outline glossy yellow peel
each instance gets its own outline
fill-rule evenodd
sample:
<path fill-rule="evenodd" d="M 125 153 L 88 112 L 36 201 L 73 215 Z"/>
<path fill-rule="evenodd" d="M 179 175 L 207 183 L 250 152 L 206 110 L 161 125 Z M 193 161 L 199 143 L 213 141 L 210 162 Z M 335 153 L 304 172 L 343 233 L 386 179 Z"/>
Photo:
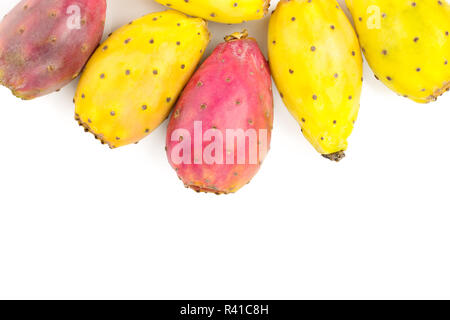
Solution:
<path fill-rule="evenodd" d="M 337 2 L 332 0 L 281 0 L 270 21 L 268 39 L 270 63 L 274 79 L 286 105 L 301 126 L 305 136 L 319 153 L 332 160 L 339 161 L 347 148 L 347 139 L 350 135 L 357 117 L 362 84 L 362 60 L 359 44 L 353 28 Z"/>
<path fill-rule="evenodd" d="M 112 148 L 138 142 L 161 124 L 167 117 L 182 90 L 194 71 L 209 41 L 209 34 L 206 23 L 203 19 L 189 17 L 173 10 L 151 14 L 138 19 L 114 32 L 96 51 L 89 62 L 80 80 L 75 97 L 76 111 L 75 118 L 83 127 Z"/>
<path fill-rule="evenodd" d="M 354 22 L 358 32 L 361 46 L 369 63 L 377 78 L 394 91 L 419 103 L 427 103 L 435 100 L 450 88 L 450 5 L 444 0 L 399 1 L 377 0 L 346 0 L 347 4 L 353 16 Z"/>
<path fill-rule="evenodd" d="M 241 23 L 245 21 L 261 19 L 267 14 L 270 4 L 270 0 L 156 0 L 157 2 L 190 15 L 199 17 L 216 22 L 223 23 L 229 23 L 234 24 Z"/>

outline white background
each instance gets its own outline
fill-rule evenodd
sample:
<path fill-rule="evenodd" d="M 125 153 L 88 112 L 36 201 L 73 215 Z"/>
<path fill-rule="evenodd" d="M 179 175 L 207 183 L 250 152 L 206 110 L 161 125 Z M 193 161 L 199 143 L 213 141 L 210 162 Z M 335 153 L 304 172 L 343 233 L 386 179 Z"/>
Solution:
<path fill-rule="evenodd" d="M 140 144 L 113 150 L 101 145 L 77 125 L 73 118 L 74 107 L 71 101 L 76 87 L 76 81 L 58 93 L 27 102 L 18 101 L 6 88 L 0 88 L 0 298 L 203 298 L 207 299 L 350 298 L 450 298 L 450 222 L 449 197 L 450 171 L 450 93 L 430 105 L 420 105 L 398 96 L 379 83 L 365 63 L 365 78 L 360 116 L 351 139 L 346 159 L 337 164 L 322 158 L 301 135 L 299 127 L 275 92 L 276 117 L 271 151 L 260 172 L 249 185 L 234 195 L 222 196 L 199 194 L 184 188 L 167 161 L 164 149 L 167 122 Z M 165 8 L 149 0 L 108 0 L 107 33 L 135 18 Z M 267 19 L 245 25 L 266 53 Z M 214 37 L 207 53 L 227 34 L 243 29 L 242 25 L 230 26 L 211 23 L 210 28 Z M 6 14 L 15 4 L 16 0 L 0 1 L 0 15 Z"/>

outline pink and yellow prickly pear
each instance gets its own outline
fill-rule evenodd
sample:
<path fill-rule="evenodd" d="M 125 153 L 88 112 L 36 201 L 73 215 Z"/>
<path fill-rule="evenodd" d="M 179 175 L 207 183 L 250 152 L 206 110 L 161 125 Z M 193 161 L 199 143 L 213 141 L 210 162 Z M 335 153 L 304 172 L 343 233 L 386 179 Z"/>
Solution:
<path fill-rule="evenodd" d="M 58 90 L 67 84 L 77 76 L 100 41 L 103 33 L 106 11 L 106 0 L 23 0 L 7 15 L 0 24 L 0 83 L 10 89 L 18 97 L 24 99 L 32 99 Z"/>
<path fill-rule="evenodd" d="M 353 28 L 339 5 L 334 0 L 281 0 L 270 20 L 268 40 L 270 63 L 274 79 L 286 105 L 301 126 L 304 135 L 320 154 L 334 161 L 339 161 L 345 156 L 344 152 L 347 148 L 347 140 L 351 133 L 358 114 L 362 82 L 362 59 L 359 44 Z"/>
<path fill-rule="evenodd" d="M 450 89 L 450 5 L 444 0 L 399 1 L 379 0 L 346 0 L 353 17 L 363 51 L 376 77 L 394 91 L 419 103 L 426 103 L 437 100 L 438 97 Z"/>
<path fill-rule="evenodd" d="M 95 52 L 82 75 L 75 97 L 76 109 L 75 118 L 86 130 L 92 132 L 97 139 L 113 148 L 136 143 L 153 131 L 167 118 L 180 93 L 196 68 L 209 42 L 209 32 L 205 21 L 198 18 L 190 18 L 179 12 L 171 10 L 163 12 L 154 13 L 138 19 L 114 32 Z"/>
<path fill-rule="evenodd" d="M 273 97 L 269 67 L 255 40 L 247 37 L 247 32 L 234 34 L 226 38 L 226 42 L 219 45 L 192 78 L 185 89 L 172 114 L 167 133 L 167 154 L 170 163 L 186 186 L 200 192 L 210 192 L 218 194 L 232 193 L 238 190 L 250 181 L 258 171 L 270 145 L 271 133 L 273 122 Z"/>
<path fill-rule="evenodd" d="M 267 14 L 270 4 L 270 0 L 190 0 L 156 0 L 157 2 L 190 15 L 199 17 L 216 22 L 233 24 L 240 23 L 245 21 L 261 19 Z"/>

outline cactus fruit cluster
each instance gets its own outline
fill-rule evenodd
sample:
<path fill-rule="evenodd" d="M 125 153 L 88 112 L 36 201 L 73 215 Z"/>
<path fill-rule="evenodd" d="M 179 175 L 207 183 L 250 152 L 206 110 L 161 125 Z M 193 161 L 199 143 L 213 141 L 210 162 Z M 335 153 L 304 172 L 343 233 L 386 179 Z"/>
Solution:
<path fill-rule="evenodd" d="M 74 98 L 76 122 L 103 143 L 114 148 L 136 143 L 152 132 L 172 113 L 167 130 L 166 149 L 169 162 L 185 186 L 199 192 L 226 194 L 235 192 L 248 183 L 257 174 L 270 147 L 274 115 L 271 75 L 286 106 L 300 125 L 304 136 L 321 155 L 333 161 L 340 161 L 344 156 L 359 110 L 362 85 L 363 52 L 376 77 L 397 93 L 419 103 L 430 103 L 450 89 L 450 4 L 444 0 L 398 1 L 374 0 L 345 0 L 353 18 L 353 26 L 335 0 L 280 0 L 269 21 L 268 34 L 269 64 L 263 55 L 257 42 L 244 31 L 227 36 L 197 70 L 198 65 L 208 46 L 210 35 L 206 21 L 234 24 L 263 18 L 268 12 L 270 0 L 155 0 L 171 9 L 146 15 L 116 30 L 100 45 L 106 18 L 106 0 L 22 0 L 0 22 L 0 83 L 11 90 L 14 95 L 25 100 L 33 99 L 59 90 L 82 73 Z"/>

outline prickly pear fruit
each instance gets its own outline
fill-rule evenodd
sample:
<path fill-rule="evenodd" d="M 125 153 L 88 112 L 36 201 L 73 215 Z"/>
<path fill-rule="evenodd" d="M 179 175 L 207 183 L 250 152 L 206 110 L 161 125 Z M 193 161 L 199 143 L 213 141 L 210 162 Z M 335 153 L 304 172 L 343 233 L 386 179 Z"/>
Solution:
<path fill-rule="evenodd" d="M 8 88 L 18 97 L 24 99 L 32 99 L 58 90 L 67 84 L 77 76 L 100 41 L 103 33 L 106 11 L 106 0 L 63 0 L 59 1 L 51 0 L 23 0 L 7 15 L 0 24 L 0 83 Z"/>
<path fill-rule="evenodd" d="M 287 107 L 299 123 L 305 136 L 316 149 L 325 157 L 335 161 L 341 160 L 347 147 L 347 139 L 350 135 L 359 110 L 359 105 L 362 83 L 362 59 L 356 35 L 350 23 L 336 1 L 328 0 L 281 0 L 270 20 L 268 37 L 270 64 L 275 82 Z"/>
<path fill-rule="evenodd" d="M 209 41 L 209 32 L 205 21 L 198 18 L 190 18 L 179 12 L 171 10 L 163 12 L 150 14 L 130 23 L 113 33 L 95 52 L 82 75 L 75 97 L 76 111 L 75 118 L 86 130 L 94 134 L 97 139 L 113 148 L 138 142 L 161 124 L 168 116 L 180 93 L 194 71 Z"/>
<path fill-rule="evenodd" d="M 216 22 L 223 23 L 230 23 L 232 24 L 241 23 L 245 21 L 261 19 L 267 14 L 270 4 L 270 0 L 197 0 L 193 1 L 185 0 L 155 0 L 162 4 L 193 16 L 199 17 Z"/>
<path fill-rule="evenodd" d="M 394 91 L 419 103 L 426 103 L 437 100 L 438 97 L 450 89 L 450 6 L 445 0 L 399 1 L 377 0 L 347 0 L 347 4 L 352 14 L 363 51 L 376 77 Z"/>
<path fill-rule="evenodd" d="M 167 154 L 170 163 L 186 186 L 200 192 L 210 192 L 218 194 L 225 194 L 235 192 L 250 181 L 258 171 L 270 145 L 271 133 L 273 122 L 273 97 L 269 67 L 255 40 L 247 37 L 246 32 L 234 34 L 226 38 L 227 42 L 220 44 L 190 80 L 172 114 L 167 133 Z"/>

